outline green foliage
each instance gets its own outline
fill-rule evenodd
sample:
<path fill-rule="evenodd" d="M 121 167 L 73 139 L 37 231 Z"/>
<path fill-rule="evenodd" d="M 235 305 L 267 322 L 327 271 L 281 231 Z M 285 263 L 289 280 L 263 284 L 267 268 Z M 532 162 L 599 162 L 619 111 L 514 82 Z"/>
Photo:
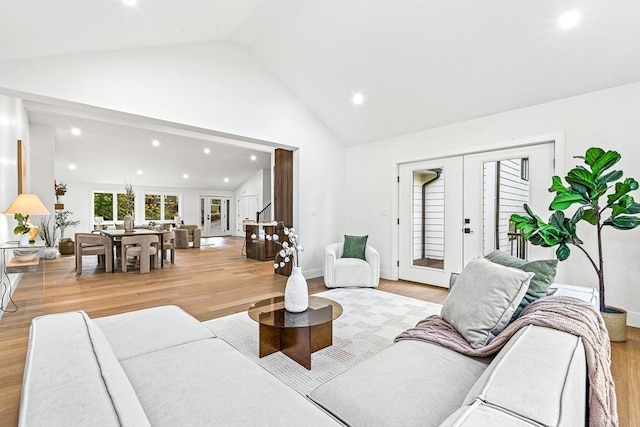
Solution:
<path fill-rule="evenodd" d="M 54 230 L 60 230 L 60 237 L 61 241 L 68 240 L 64 238 L 64 233 L 67 227 L 74 227 L 79 225 L 80 221 L 71 220 L 71 216 L 73 213 L 67 210 L 61 211 L 56 211 L 55 216 L 55 223 Z"/>
<path fill-rule="evenodd" d="M 621 181 L 624 172 L 617 170 L 604 173 L 621 159 L 621 155 L 614 151 L 606 151 L 593 147 L 588 149 L 584 156 L 575 156 L 584 160 L 587 167 L 579 165 L 569 171 L 565 179 L 568 186 L 564 185 L 560 177 L 554 176 L 549 191 L 557 193 L 548 208 L 554 211 L 547 223 L 532 212 L 528 205 L 524 206 L 527 216 L 512 214 L 511 219 L 515 225 L 532 244 L 548 247 L 557 247 L 556 256 L 561 261 L 567 260 L 571 253 L 569 245 L 573 245 L 585 253 L 599 277 L 600 293 L 600 310 L 604 311 L 604 280 L 602 252 L 601 230 L 605 225 L 621 230 L 629 230 L 640 226 L 640 218 L 634 215 L 640 213 L 640 206 L 629 193 L 638 189 L 638 182 L 632 178 L 626 178 Z M 583 247 L 583 242 L 577 235 L 577 226 L 582 221 L 597 227 L 598 264 Z M 576 204 L 577 209 L 571 217 L 566 217 L 564 211 Z M 606 203 L 601 203 L 601 198 L 606 195 Z"/>
<path fill-rule="evenodd" d="M 31 229 L 29 225 L 29 215 L 25 216 L 19 213 L 14 213 L 14 218 L 17 222 L 18 220 L 18 224 L 14 229 L 14 234 L 18 235 L 28 233 Z"/>
<path fill-rule="evenodd" d="M 94 193 L 94 216 L 99 216 L 103 217 L 107 221 L 113 221 L 113 193 Z"/>

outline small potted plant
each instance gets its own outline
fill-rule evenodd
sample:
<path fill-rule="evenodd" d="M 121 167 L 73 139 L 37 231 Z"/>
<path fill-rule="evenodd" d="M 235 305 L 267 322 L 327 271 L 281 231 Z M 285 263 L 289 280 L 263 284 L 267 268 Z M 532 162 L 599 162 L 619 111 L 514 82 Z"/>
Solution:
<path fill-rule="evenodd" d="M 64 235 L 66 228 L 73 227 L 77 226 L 80 222 L 71 220 L 72 211 L 64 210 L 62 211 L 57 211 L 55 215 L 55 229 L 60 231 L 60 240 L 58 246 L 58 250 L 61 255 L 71 255 L 75 253 L 74 241 L 70 238 L 65 238 Z"/>
<path fill-rule="evenodd" d="M 63 197 L 66 193 L 67 189 L 66 183 L 54 181 L 54 186 L 56 198 L 56 209 L 63 209 Z"/>
<path fill-rule="evenodd" d="M 517 229 L 521 229 L 525 238 L 534 245 L 549 247 L 559 246 L 555 253 L 560 262 L 565 260 L 572 254 L 568 245 L 576 247 L 585 255 L 594 269 L 598 278 L 600 311 L 604 319 L 612 341 L 626 341 L 626 311 L 605 304 L 605 282 L 602 237 L 602 228 L 607 227 L 622 231 L 634 229 L 640 225 L 640 218 L 634 215 L 640 213 L 640 206 L 629 193 L 638 189 L 638 182 L 632 178 L 622 178 L 624 172 L 616 170 L 605 172 L 620 160 L 621 156 L 618 152 L 592 147 L 587 150 L 585 156 L 574 156 L 585 161 L 586 166 L 580 165 L 569 171 L 565 179 L 569 186 L 564 186 L 560 177 L 554 176 L 549 191 L 557 193 L 548 209 L 555 211 L 547 223 L 532 212 L 528 205 L 524 205 L 527 216 L 515 214 L 511 216 Z M 583 221 L 596 227 L 597 256 L 590 255 L 583 245 L 583 241 L 577 236 L 577 225 Z M 574 204 L 579 206 L 570 218 L 564 212 Z M 605 201 L 600 200 L 606 196 Z"/>
<path fill-rule="evenodd" d="M 20 236 L 20 246 L 27 246 L 29 243 L 29 234 L 31 230 L 31 225 L 29 221 L 29 215 L 23 215 L 19 213 L 14 213 L 14 219 L 19 223 L 13 230 L 14 234 Z"/>

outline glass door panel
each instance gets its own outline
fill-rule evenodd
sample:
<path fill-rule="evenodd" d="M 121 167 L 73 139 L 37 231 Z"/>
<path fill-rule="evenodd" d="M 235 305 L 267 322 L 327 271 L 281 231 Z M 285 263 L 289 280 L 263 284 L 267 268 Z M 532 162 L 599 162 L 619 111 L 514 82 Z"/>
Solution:
<path fill-rule="evenodd" d="M 400 219 L 399 223 L 400 245 L 399 275 L 401 279 L 447 287 L 451 271 L 460 271 L 462 260 L 462 241 L 461 237 L 462 221 L 462 157 L 451 158 L 400 165 Z"/>
<path fill-rule="evenodd" d="M 523 240 L 514 233 L 509 220 L 512 213 L 524 213 L 523 204 L 527 203 L 537 212 L 546 212 L 551 198 L 547 196 L 550 178 L 554 173 L 554 142 L 550 142 L 514 148 L 474 154 L 464 156 L 464 210 L 469 232 L 464 234 L 464 265 L 476 257 L 485 255 L 497 249 L 524 258 L 538 259 L 553 257 L 552 253 L 546 248 L 527 246 Z M 527 255 L 527 249 L 532 253 Z"/>

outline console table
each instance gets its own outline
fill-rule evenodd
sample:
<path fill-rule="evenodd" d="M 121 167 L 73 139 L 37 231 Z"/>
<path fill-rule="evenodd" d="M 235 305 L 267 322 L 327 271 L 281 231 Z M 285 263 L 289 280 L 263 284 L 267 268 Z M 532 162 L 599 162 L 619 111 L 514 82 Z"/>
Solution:
<path fill-rule="evenodd" d="M 0 319 L 3 314 L 19 311 L 19 309 L 23 312 L 29 311 L 32 316 L 42 314 L 45 270 L 44 249 L 44 242 L 39 241 L 22 247 L 17 241 L 4 243 L 0 248 L 0 271 L 1 275 L 0 286 Z M 13 250 L 18 249 L 26 249 L 28 248 L 36 249 L 38 253 L 36 258 L 28 261 L 21 261 L 14 257 Z M 23 298 L 14 302 L 13 295 L 18 283 L 29 291 L 22 293 Z"/>

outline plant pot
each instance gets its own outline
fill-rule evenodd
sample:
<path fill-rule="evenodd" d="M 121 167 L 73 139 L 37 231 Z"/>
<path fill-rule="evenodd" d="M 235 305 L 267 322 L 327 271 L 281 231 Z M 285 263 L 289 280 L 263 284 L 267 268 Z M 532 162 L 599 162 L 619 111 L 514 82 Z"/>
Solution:
<path fill-rule="evenodd" d="M 28 233 L 23 233 L 25 234 L 21 234 L 19 238 L 19 246 L 28 246 L 29 244 L 29 237 Z"/>
<path fill-rule="evenodd" d="M 75 252 L 75 245 L 73 240 L 64 240 L 66 241 L 61 241 L 58 246 L 58 251 L 59 251 L 61 255 L 73 255 Z"/>
<path fill-rule="evenodd" d="M 621 308 L 610 306 L 605 306 L 606 311 L 600 313 L 602 316 L 609 335 L 610 341 L 615 342 L 626 342 L 627 320 L 627 312 Z"/>

